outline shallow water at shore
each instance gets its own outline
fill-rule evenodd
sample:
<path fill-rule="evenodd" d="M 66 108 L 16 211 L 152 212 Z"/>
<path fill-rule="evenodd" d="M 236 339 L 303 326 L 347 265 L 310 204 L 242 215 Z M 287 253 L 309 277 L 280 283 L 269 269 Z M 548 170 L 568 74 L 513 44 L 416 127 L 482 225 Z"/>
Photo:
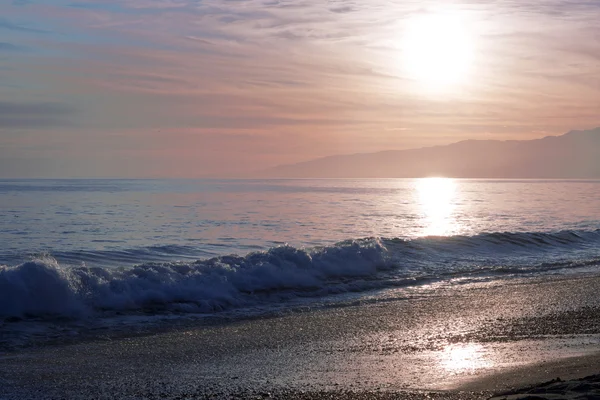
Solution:
<path fill-rule="evenodd" d="M 588 277 L 532 282 L 514 282 L 510 285 L 475 284 L 452 290 L 437 290 L 432 296 L 294 313 L 280 317 L 234 322 L 205 327 L 190 326 L 155 335 L 94 340 L 78 344 L 53 346 L 6 353 L 0 359 L 0 378 L 5 396 L 18 393 L 19 398 L 41 398 L 38 393 L 45 393 L 50 398 L 111 398 L 151 398 L 159 396 L 170 398 L 190 394 L 189 398 L 201 398 L 208 394 L 229 394 L 284 390 L 317 392 L 343 390 L 373 391 L 378 390 L 456 390 L 473 381 L 516 368 L 584 355 L 600 350 L 600 301 L 597 296 L 600 285 L 600 278 Z M 490 389 L 501 390 L 501 385 Z"/>

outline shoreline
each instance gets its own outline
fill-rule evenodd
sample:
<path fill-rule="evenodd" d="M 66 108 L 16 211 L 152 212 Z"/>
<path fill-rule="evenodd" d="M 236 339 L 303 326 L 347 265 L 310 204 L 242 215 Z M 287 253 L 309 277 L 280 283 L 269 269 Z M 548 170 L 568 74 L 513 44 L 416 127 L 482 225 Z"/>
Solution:
<path fill-rule="evenodd" d="M 489 286 L 483 285 L 444 292 L 436 296 L 317 310 L 271 318 L 249 320 L 208 327 L 192 327 L 156 334 L 29 349 L 0 355 L 0 399 L 52 398 L 204 398 L 212 394 L 220 398 L 256 398 L 255 393 L 286 393 L 285 398 L 305 399 L 308 393 L 332 396 L 323 398 L 385 399 L 394 394 L 416 399 L 434 393 L 434 399 L 486 398 L 496 393 L 557 378 L 568 379 L 600 372 L 600 362 L 593 363 L 600 350 L 600 301 L 596 295 L 600 286 L 600 276 Z"/>
<path fill-rule="evenodd" d="M 352 309 L 359 307 L 377 307 L 386 303 L 420 302 L 428 299 L 461 294 L 465 291 L 490 290 L 489 289 L 543 285 L 555 285 L 564 282 L 576 282 L 580 280 L 600 280 L 600 275 L 588 273 L 547 277 L 512 278 L 505 280 L 494 280 L 487 282 L 473 282 L 465 284 L 450 285 L 446 282 L 432 282 L 426 285 L 381 289 L 358 293 L 344 293 L 341 298 L 336 295 L 324 297 L 321 302 L 315 303 L 290 302 L 279 309 L 260 308 L 231 310 L 213 314 L 179 313 L 123 313 L 100 315 L 89 319 L 85 318 L 17 318 L 13 317 L 0 320 L 0 356 L 47 347 L 62 346 L 153 336 L 198 329 L 209 329 L 239 324 L 243 324 L 315 313 L 333 313 L 337 310 Z M 504 332 L 497 335 L 514 335 L 514 332 Z M 532 332 L 520 332 L 524 336 L 532 336 Z M 18 341 L 11 341 L 11 337 L 19 337 Z M 566 333 L 562 327 L 558 333 L 562 334 Z M 473 340 L 487 340 L 476 336 Z M 547 335 L 547 330 L 536 334 Z M 598 319 L 600 324 L 600 311 L 598 311 Z M 536 318 L 529 312 L 529 318 Z"/>

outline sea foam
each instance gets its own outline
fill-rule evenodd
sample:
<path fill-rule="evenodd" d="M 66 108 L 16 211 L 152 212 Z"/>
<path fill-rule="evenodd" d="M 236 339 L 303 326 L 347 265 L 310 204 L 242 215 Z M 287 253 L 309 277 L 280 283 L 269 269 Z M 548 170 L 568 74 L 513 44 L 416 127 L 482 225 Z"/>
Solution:
<path fill-rule="evenodd" d="M 316 297 L 351 291 L 355 292 L 399 286 L 418 285 L 424 282 L 480 275 L 502 277 L 508 274 L 533 274 L 545 271 L 598 265 L 600 231 L 564 231 L 556 233 L 492 233 L 473 236 L 431 237 L 408 240 L 371 238 L 345 241 L 332 246 L 309 249 L 282 246 L 244 256 L 233 255 L 188 262 L 144 263 L 128 267 L 110 267 L 62 266 L 52 257 L 43 257 L 15 266 L 0 266 L 0 317 L 64 317 L 75 318 L 103 313 L 143 312 L 147 313 L 180 312 L 211 313 L 249 306 L 275 304 L 298 297 Z"/>
<path fill-rule="evenodd" d="M 147 309 L 162 309 L 185 310 L 197 312 L 213 312 L 252 304 L 269 295 L 273 299 L 278 292 L 293 291 L 300 295 L 304 292 L 314 292 L 325 288 L 328 282 L 374 275 L 378 270 L 391 268 L 386 258 L 385 248 L 378 239 L 347 242 L 339 245 L 311 251 L 286 246 L 250 254 L 244 257 L 234 255 L 203 260 L 192 263 L 164 263 L 146 264 L 123 268 L 61 267 L 53 258 L 44 258 L 27 262 L 15 267 L 0 266 L 0 316 L 14 316 L 47 315 L 74 316 L 101 310 L 132 311 Z"/>

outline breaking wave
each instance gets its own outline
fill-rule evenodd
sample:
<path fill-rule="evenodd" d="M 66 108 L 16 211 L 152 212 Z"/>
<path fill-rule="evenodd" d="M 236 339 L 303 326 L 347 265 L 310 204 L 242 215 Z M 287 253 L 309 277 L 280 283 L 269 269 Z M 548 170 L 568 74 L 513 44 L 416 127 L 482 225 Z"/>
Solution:
<path fill-rule="evenodd" d="M 554 233 L 490 233 L 473 236 L 431 237 L 412 239 L 389 239 L 371 238 L 345 241 L 332 246 L 309 249 L 282 246 L 244 256 L 233 255 L 193 261 L 143 263 L 129 267 L 106 267 L 62 266 L 54 258 L 46 256 L 14 266 L 0 266 L 0 317 L 66 317 L 75 318 L 103 313 L 154 312 L 210 313 L 259 305 L 279 304 L 284 301 L 301 297 L 318 297 L 347 292 L 356 292 L 402 286 L 416 286 L 434 281 L 480 276 L 499 278 L 509 275 L 526 276 L 600 265 L 600 230 L 590 231 L 565 231 Z M 129 252 L 127 261 L 132 260 Z"/>

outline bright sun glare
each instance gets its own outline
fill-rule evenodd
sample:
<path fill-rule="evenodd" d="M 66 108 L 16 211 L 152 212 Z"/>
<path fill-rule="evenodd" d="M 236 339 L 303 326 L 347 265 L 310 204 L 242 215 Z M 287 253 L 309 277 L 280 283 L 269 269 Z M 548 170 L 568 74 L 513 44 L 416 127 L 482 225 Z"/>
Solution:
<path fill-rule="evenodd" d="M 456 183 L 453 179 L 445 178 L 425 178 L 417 181 L 417 187 L 418 198 L 423 214 L 424 229 L 422 233 L 427 236 L 432 235 L 447 235 L 452 234 L 456 227 L 457 222 L 453 216 L 456 199 Z"/>
<path fill-rule="evenodd" d="M 452 12 L 419 15 L 409 20 L 405 28 L 403 39 L 403 63 L 409 76 L 431 90 L 442 90 L 462 83 L 468 79 L 474 53 L 473 37 L 469 33 L 460 14 Z"/>
<path fill-rule="evenodd" d="M 441 355 L 441 364 L 447 371 L 455 373 L 475 372 L 476 370 L 490 368 L 493 364 L 491 360 L 486 355 L 485 349 L 482 345 L 476 344 L 466 344 L 462 345 L 451 345 L 445 348 Z"/>

